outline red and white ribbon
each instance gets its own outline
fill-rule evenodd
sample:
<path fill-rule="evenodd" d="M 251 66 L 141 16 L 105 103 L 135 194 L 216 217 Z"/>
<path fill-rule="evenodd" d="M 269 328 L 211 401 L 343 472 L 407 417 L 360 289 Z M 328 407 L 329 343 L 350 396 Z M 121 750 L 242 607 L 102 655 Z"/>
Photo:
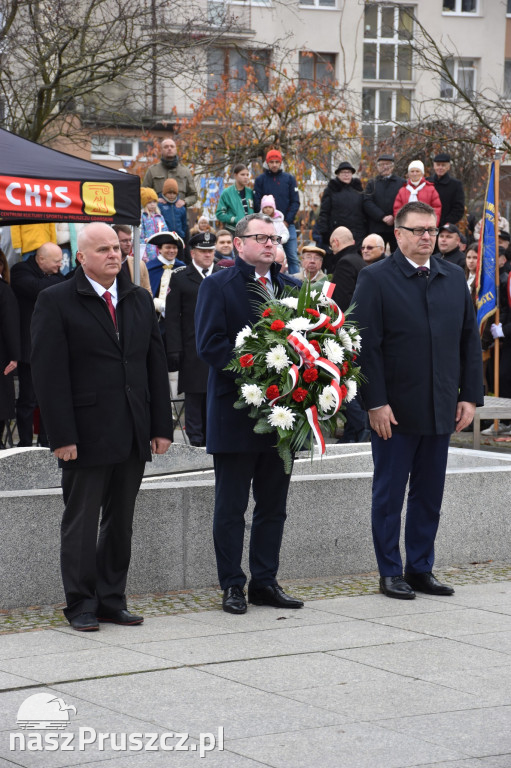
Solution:
<path fill-rule="evenodd" d="M 336 318 L 330 320 L 330 325 L 333 331 L 338 330 L 344 324 L 345 320 L 344 314 L 335 301 L 331 298 L 335 289 L 335 284 L 327 281 L 324 281 L 321 294 L 324 298 L 329 300 L 329 306 L 337 314 Z"/>
<path fill-rule="evenodd" d="M 293 391 L 297 385 L 299 378 L 299 366 L 293 364 L 288 370 L 287 374 L 291 381 L 291 386 L 287 388 L 284 392 L 269 402 L 269 406 L 272 407 L 281 399 L 285 397 Z"/>
<path fill-rule="evenodd" d="M 307 367 L 311 367 L 316 364 L 316 360 L 319 358 L 319 354 L 311 343 L 306 338 L 304 335 L 298 332 L 293 332 L 287 336 L 287 340 L 292 348 L 298 353 L 300 357 Z"/>
<path fill-rule="evenodd" d="M 319 424 L 317 407 L 314 405 L 308 408 L 307 408 L 305 412 L 315 440 L 321 455 L 324 455 L 326 451 L 325 441 Z"/>
<path fill-rule="evenodd" d="M 336 402 L 334 410 L 322 416 L 318 416 L 319 421 L 328 420 L 338 412 L 341 406 L 343 397 L 341 389 L 338 383 L 333 379 L 330 383 L 335 392 L 335 398 Z"/>

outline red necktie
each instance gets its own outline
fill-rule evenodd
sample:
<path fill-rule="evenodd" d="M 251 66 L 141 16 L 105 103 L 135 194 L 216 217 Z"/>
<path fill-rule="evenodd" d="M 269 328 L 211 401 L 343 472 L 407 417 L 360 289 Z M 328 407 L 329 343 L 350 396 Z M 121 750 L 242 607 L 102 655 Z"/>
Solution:
<path fill-rule="evenodd" d="M 266 288 L 268 280 L 265 276 L 261 276 L 256 279 Z"/>
<path fill-rule="evenodd" d="M 113 304 L 111 295 L 109 291 L 104 291 L 103 297 L 106 303 L 110 313 L 115 329 L 117 330 L 116 312 Z"/>

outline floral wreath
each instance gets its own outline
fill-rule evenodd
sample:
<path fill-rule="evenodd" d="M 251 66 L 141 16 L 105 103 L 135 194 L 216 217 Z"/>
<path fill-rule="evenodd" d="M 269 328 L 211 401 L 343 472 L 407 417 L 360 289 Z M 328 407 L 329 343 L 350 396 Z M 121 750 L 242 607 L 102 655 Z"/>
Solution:
<path fill-rule="evenodd" d="M 314 442 L 322 455 L 326 452 L 323 429 L 334 435 L 338 418 L 345 419 L 340 412 L 344 402 L 349 402 L 356 396 L 361 377 L 360 369 L 355 365 L 356 354 L 360 349 L 360 339 L 356 325 L 346 321 L 346 317 L 331 297 L 336 285 L 328 281 L 312 284 L 306 280 L 300 289 L 286 286 L 282 298 L 270 296 L 267 288 L 254 284 L 254 289 L 265 300 L 256 306 L 262 318 L 252 326 L 247 325 L 238 333 L 235 342 L 234 357 L 224 370 L 236 372 L 239 398 L 234 404 L 235 409 L 250 408 L 249 416 L 257 420 L 253 430 L 259 434 L 275 432 L 278 439 L 276 445 L 288 475 L 292 470 L 293 455 L 300 450 L 314 450 Z"/>

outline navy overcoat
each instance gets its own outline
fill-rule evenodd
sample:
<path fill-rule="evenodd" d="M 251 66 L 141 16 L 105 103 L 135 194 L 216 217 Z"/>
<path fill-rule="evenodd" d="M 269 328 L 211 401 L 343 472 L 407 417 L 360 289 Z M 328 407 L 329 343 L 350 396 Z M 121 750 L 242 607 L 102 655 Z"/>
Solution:
<path fill-rule="evenodd" d="M 392 429 L 404 433 L 428 435 L 451 433 L 454 429 L 457 401 L 467 401 L 483 405 L 483 387 L 481 346 L 472 303 L 462 268 L 432 256 L 430 261 L 431 271 L 428 279 L 420 277 L 398 248 L 389 258 L 364 268 L 359 274 L 353 301 L 356 305 L 353 316 L 361 328 L 362 348 L 359 358 L 361 369 L 367 381 L 361 388 L 362 399 L 367 409 L 389 404 L 398 422 Z"/>
<path fill-rule="evenodd" d="M 255 452 L 267 450 L 275 446 L 276 440 L 275 434 L 258 435 L 253 431 L 256 421 L 248 416 L 248 409 L 236 410 L 233 406 L 238 397 L 238 389 L 235 383 L 236 374 L 222 370 L 233 357 L 235 340 L 239 331 L 247 325 L 252 325 L 260 319 L 260 295 L 252 288 L 255 284 L 255 269 L 237 256 L 234 266 L 213 274 L 203 281 L 199 290 L 195 320 L 198 356 L 210 365 L 207 392 L 207 452 L 212 453 Z M 273 263 L 271 267 L 272 284 L 276 295 L 282 293 L 285 285 L 300 286 L 299 282 L 290 276 L 279 274 L 280 266 Z"/>

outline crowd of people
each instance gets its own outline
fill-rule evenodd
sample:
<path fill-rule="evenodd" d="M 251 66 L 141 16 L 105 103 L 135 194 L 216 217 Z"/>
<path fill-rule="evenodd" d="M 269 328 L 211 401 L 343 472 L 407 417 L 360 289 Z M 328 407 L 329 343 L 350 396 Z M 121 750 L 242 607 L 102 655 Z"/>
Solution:
<path fill-rule="evenodd" d="M 248 167 L 240 162 L 232 170 L 233 184 L 222 191 L 213 221 L 202 215 L 191 228 L 190 209 L 198 201 L 193 174 L 180 160 L 174 139 L 163 140 L 160 161 L 147 170 L 141 188 L 141 239 L 140 288 L 134 285 L 133 231 L 127 225 L 33 225 L 12 228 L 12 240 L 22 259 L 11 267 L 0 250 L 0 421 L 3 431 L 15 416 L 20 446 L 32 446 L 35 425 L 39 445 L 51 447 L 62 466 L 65 509 L 62 531 L 62 572 L 70 624 L 79 631 L 96 631 L 101 620 L 136 625 L 143 619 L 128 612 L 124 592 L 129 562 L 132 515 L 145 461 L 154 453 L 165 453 L 173 438 L 171 400 L 183 392 L 187 441 L 214 454 L 216 481 L 214 539 L 224 610 L 238 615 L 247 611 L 241 558 L 245 514 L 251 483 L 256 501 L 250 544 L 249 603 L 299 609 L 303 603 L 285 594 L 277 582 L 278 558 L 285 518 L 289 478 L 268 435 L 255 435 L 249 417 L 232 406 L 236 398 L 234 379 L 222 370 L 231 358 L 237 333 L 257 316 L 247 297 L 246 284 L 258 278 L 278 296 L 288 284 L 334 282 L 333 299 L 344 312 L 354 303 L 363 339 L 360 363 L 365 379 L 360 393 L 347 404 L 342 442 L 372 441 L 375 472 L 373 491 L 373 535 L 384 595 L 411 600 L 417 591 L 449 596 L 453 590 L 435 580 L 432 569 L 450 433 L 468 427 L 483 393 L 481 347 L 475 321 L 475 280 L 478 228 L 474 226 L 474 242 L 467 242 L 463 185 L 451 175 L 449 154 L 436 154 L 429 177 L 421 160 L 410 162 L 406 179 L 395 175 L 392 155 L 378 157 L 378 175 L 363 187 L 351 162 L 341 162 L 324 192 L 310 241 L 299 249 L 296 224 L 301 199 L 295 177 L 283 169 L 284 155 L 275 148 L 266 154 L 264 171 L 252 183 Z M 500 393 L 511 397 L 511 313 L 509 225 L 500 217 L 499 250 L 503 287 L 502 322 L 488 328 L 488 345 L 503 337 L 502 373 L 508 382 Z M 399 550 L 400 515 L 408 478 L 410 482 L 404 572 Z M 443 387 L 433 386 L 437 365 L 442 369 Z M 435 483 L 423 474 L 424 464 L 434 467 Z M 77 563 L 76 551 L 88 551 L 88 563 Z M 15 402 L 13 374 L 17 371 L 19 389 Z M 430 301 L 442 312 L 431 316 Z M 100 537 L 94 538 L 101 512 Z M 89 566 L 97 552 L 97 569 Z"/>

